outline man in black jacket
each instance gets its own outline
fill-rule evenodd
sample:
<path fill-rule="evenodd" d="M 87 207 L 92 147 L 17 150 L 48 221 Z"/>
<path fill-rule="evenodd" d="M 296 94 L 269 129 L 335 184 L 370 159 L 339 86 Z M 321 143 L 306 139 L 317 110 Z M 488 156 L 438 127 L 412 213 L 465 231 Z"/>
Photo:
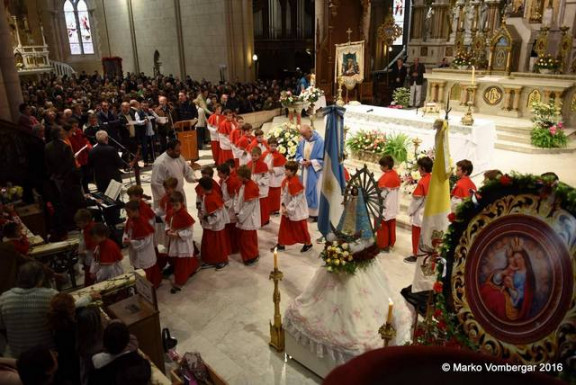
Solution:
<path fill-rule="evenodd" d="M 177 117 L 177 121 L 189 120 L 198 118 L 197 110 L 195 105 L 189 101 L 187 96 L 185 92 L 181 91 L 178 95 L 178 103 L 176 109 Z"/>
<path fill-rule="evenodd" d="M 126 164 L 121 160 L 116 148 L 108 144 L 109 137 L 106 131 L 101 130 L 96 133 L 96 139 L 98 144 L 90 150 L 88 157 L 88 165 L 93 170 L 96 184 L 98 191 L 105 192 L 111 180 L 122 182 L 120 170 Z"/>
<path fill-rule="evenodd" d="M 120 122 L 118 118 L 109 110 L 109 103 L 106 101 L 102 101 L 101 106 L 101 110 L 97 114 L 99 125 L 103 127 L 106 131 L 110 137 L 120 143 Z"/>

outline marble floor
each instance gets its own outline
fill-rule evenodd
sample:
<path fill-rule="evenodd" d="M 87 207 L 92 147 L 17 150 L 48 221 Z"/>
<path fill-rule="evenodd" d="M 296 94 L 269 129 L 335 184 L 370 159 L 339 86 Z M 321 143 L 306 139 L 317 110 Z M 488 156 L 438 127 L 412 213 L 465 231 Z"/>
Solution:
<path fill-rule="evenodd" d="M 221 271 L 203 270 L 191 278 L 180 294 L 169 294 L 170 285 L 166 280 L 158 292 L 162 327 L 170 328 L 172 335 L 178 339 L 178 352 L 199 351 L 207 363 L 230 384 L 276 384 L 321 384 L 321 379 L 296 362 L 285 358 L 284 354 L 278 353 L 269 347 L 269 323 L 273 316 L 272 283 L 267 277 L 272 269 L 272 254 L 269 250 L 276 242 L 280 217 L 273 217 L 270 224 L 259 231 L 259 245 L 261 258 L 257 264 L 247 267 L 241 263 L 239 255 L 233 256 L 228 267 Z M 493 167 L 506 172 L 515 171 L 535 174 L 554 170 L 567 184 L 576 185 L 576 175 L 572 169 L 576 161 L 576 154 L 548 155 L 534 155 L 495 150 Z M 303 290 L 321 263 L 318 257 L 322 245 L 315 244 L 313 251 L 301 255 L 298 246 L 289 247 L 279 255 L 279 265 L 285 276 L 280 286 L 282 298 L 281 309 L 285 309 L 287 304 Z M 401 260 L 410 253 L 410 232 L 399 227 L 397 245 L 391 253 L 379 255 L 390 265 L 385 278 L 390 282 L 390 286 L 398 290 L 410 284 L 413 276 L 415 265 L 406 264 Z M 195 198 L 193 184 L 187 184 L 185 188 L 190 207 Z M 212 164 L 209 151 L 202 151 L 199 164 Z M 149 171 L 143 173 L 144 189 L 150 194 Z M 309 227 L 313 240 L 320 236 L 315 225 L 310 223 Z M 201 230 L 196 226 L 194 237 L 200 243 Z"/>

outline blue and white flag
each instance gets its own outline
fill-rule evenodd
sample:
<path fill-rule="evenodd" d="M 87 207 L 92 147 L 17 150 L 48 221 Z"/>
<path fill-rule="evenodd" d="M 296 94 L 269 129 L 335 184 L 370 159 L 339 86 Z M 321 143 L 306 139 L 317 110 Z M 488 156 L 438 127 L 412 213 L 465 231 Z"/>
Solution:
<path fill-rule="evenodd" d="M 324 152 L 324 162 L 322 187 L 320 196 L 320 200 L 318 224 L 319 231 L 325 236 L 332 232 L 332 227 L 336 228 L 340 219 L 343 209 L 343 196 L 346 183 L 345 180 L 343 164 L 344 141 L 343 118 L 345 109 L 334 105 L 323 108 L 323 113 L 327 118 Z"/>

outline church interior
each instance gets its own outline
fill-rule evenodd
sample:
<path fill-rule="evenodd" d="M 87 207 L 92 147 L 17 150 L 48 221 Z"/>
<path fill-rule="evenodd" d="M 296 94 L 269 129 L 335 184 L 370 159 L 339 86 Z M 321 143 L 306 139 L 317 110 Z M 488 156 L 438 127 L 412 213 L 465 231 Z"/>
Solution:
<path fill-rule="evenodd" d="M 0 15 L 0 384 L 18 385 L 181 384 L 380 384 L 445 383 L 576 384 L 576 0 L 4 0 Z"/>

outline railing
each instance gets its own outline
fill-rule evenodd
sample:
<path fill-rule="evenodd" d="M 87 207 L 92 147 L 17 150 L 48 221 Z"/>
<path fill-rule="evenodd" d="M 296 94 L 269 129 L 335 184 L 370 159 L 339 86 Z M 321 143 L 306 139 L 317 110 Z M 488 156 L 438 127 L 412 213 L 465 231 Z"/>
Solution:
<path fill-rule="evenodd" d="M 59 76 L 63 76 L 65 75 L 69 76 L 77 72 L 69 65 L 65 63 L 55 61 L 51 61 L 51 65 L 54 73 Z"/>

